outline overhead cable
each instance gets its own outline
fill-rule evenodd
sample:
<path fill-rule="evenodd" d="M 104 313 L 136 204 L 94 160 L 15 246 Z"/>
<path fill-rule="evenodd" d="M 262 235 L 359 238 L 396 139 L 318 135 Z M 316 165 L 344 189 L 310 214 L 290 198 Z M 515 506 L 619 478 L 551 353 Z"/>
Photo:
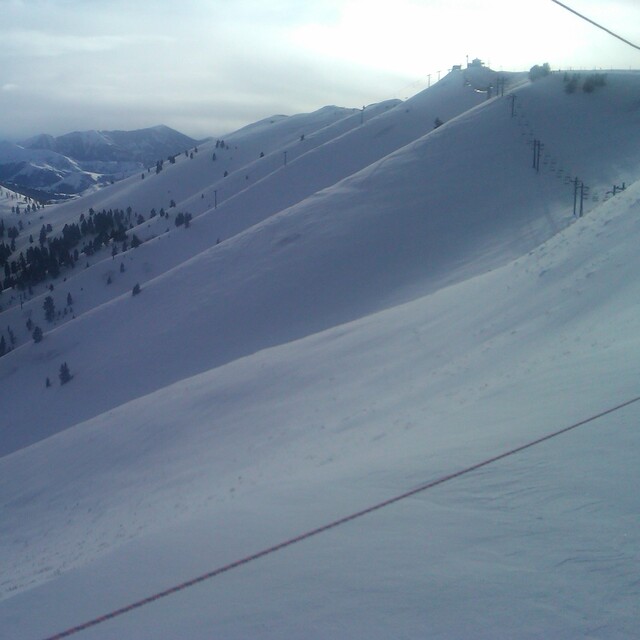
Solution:
<path fill-rule="evenodd" d="M 553 0 L 551 1 L 586 21 L 625 43 L 638 50 L 640 50 L 640 46 L 633 43 L 621 36 L 617 34 L 600 24 L 582 14 L 563 3 L 558 0 Z"/>

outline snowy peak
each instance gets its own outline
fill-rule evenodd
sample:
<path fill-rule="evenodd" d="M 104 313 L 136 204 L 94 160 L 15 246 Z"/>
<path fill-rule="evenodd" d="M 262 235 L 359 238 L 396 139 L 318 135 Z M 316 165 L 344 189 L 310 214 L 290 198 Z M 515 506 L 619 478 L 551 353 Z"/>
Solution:
<path fill-rule="evenodd" d="M 75 195 L 93 186 L 108 184 L 151 166 L 158 160 L 192 147 L 197 141 L 165 126 L 160 126 L 136 131 L 92 131 L 75 132 L 56 137 L 44 134 L 33 137 L 19 145 L 0 143 L 0 180 L 31 192 L 38 192 L 41 200 Z M 46 158 L 46 167 L 41 161 Z"/>
<path fill-rule="evenodd" d="M 57 137 L 41 135 L 28 140 L 21 145 L 28 149 L 49 149 L 66 156 L 82 161 L 134 161 L 148 166 L 171 153 L 176 153 L 195 146 L 197 141 L 166 126 L 160 125 L 152 128 L 130 131 L 100 131 L 94 130 L 68 133 Z"/>

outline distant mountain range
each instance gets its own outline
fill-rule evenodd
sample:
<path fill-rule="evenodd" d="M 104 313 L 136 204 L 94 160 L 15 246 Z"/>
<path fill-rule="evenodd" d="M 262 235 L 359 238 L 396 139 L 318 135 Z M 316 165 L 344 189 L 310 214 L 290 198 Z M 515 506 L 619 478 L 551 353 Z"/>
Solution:
<path fill-rule="evenodd" d="M 99 131 L 95 130 L 69 133 L 58 137 L 42 134 L 19 143 L 0 141 L 0 183 L 36 198 L 47 200 L 58 200 L 78 194 L 96 185 L 102 185 L 122 179 L 155 164 L 159 160 L 194 147 L 200 142 L 162 124 L 154 127 L 131 131 Z"/>

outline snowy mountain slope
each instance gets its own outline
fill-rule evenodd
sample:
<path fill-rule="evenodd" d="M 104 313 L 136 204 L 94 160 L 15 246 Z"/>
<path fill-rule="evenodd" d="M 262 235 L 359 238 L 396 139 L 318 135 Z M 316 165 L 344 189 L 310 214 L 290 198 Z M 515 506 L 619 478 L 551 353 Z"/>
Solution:
<path fill-rule="evenodd" d="M 42 191 L 49 190 L 55 194 L 67 179 L 78 178 L 85 181 L 84 189 L 91 184 L 91 180 L 74 160 L 50 150 L 43 149 L 33 150 L 28 150 L 18 145 L 4 141 L 0 141 L 0 180 L 13 183 Z"/>
<path fill-rule="evenodd" d="M 40 639 L 225 564 L 638 397 L 638 212 L 640 205 L 637 106 L 639 74 L 608 74 L 607 84 L 592 94 L 567 94 L 559 76 L 517 88 L 513 117 L 510 97 L 481 102 L 436 130 L 418 128 L 407 144 L 280 211 L 286 169 L 300 171 L 294 185 L 326 170 L 326 148 L 340 148 L 342 138 L 362 141 L 350 149 L 362 160 L 384 135 L 371 136 L 384 118 L 402 128 L 390 108 L 361 127 L 352 113 L 329 127 L 353 128 L 339 136 L 321 127 L 322 145 L 291 130 L 292 161 L 259 182 L 265 204 L 259 215 L 248 204 L 259 187 L 252 184 L 213 211 L 204 208 L 188 229 L 172 229 L 132 251 L 69 272 L 52 293 L 59 308 L 72 292 L 76 318 L 48 328 L 40 345 L 25 340 L 23 325 L 29 313 L 42 323 L 42 294 L 1 314 L 0 322 L 19 326 L 21 346 L 0 359 L 0 565 L 0 629 L 7 638 Z M 548 442 L 82 633 L 78 638 L 387 638 L 392 636 L 450 638 L 632 638 L 638 626 L 638 465 L 640 404 L 636 403 Z M 135 185 L 169 185 L 184 168 L 214 163 L 200 151 Z M 588 183 L 584 219 L 573 219 L 574 177 Z M 68 385 L 58 385 L 57 370 L 67 360 L 75 377 Z M 533 138 L 544 144 L 539 173 L 532 168 Z M 61 226 L 72 205 L 43 214 Z M 625 179 L 628 189 L 611 198 L 606 192 Z M 247 207 L 230 215 L 232 203 L 244 199 Z M 135 230 L 154 234 L 155 220 Z M 137 280 L 143 284 L 139 297 L 129 292 Z M 273 160 L 283 153 L 274 137 Z"/>
<path fill-rule="evenodd" d="M 530 253 L 492 271 L 366 318 L 244 358 L 144 397 L 0 460 L 0 501 L 3 505 L 2 556 L 9 559 L 0 614 L 7 637 L 41 638 L 374 503 L 575 422 L 637 395 L 639 366 L 637 221 L 640 188 L 637 184 Z M 632 637 L 637 624 L 638 509 L 637 424 L 640 409 L 637 404 L 574 432 L 216 579 L 83 632 L 79 637 L 229 638 L 336 637 L 386 638 L 393 634 L 449 638 Z"/>
<path fill-rule="evenodd" d="M 180 154 L 175 165 L 165 163 L 164 170 L 157 176 L 151 174 L 152 183 L 134 177 L 87 196 L 80 201 L 64 203 L 50 212 L 47 220 L 55 229 L 75 220 L 89 209 L 131 208 L 147 217 L 151 209 L 169 208 L 171 200 L 195 216 L 214 207 L 214 190 L 220 204 L 241 192 L 251 188 L 264 177 L 283 167 L 285 150 L 290 164 L 300 156 L 337 138 L 341 139 L 339 145 L 324 151 L 325 171 L 318 172 L 319 159 L 314 160 L 311 168 L 308 163 L 280 185 L 283 201 L 272 206 L 277 211 L 359 170 L 431 130 L 436 117 L 450 118 L 485 100 L 487 96 L 475 90 L 475 86 L 485 86 L 497 74 L 487 69 L 474 69 L 465 74 L 455 71 L 430 89 L 399 105 L 397 100 L 368 106 L 364 115 L 353 109 L 326 107 L 313 113 L 288 117 L 275 116 L 225 136 L 225 148 L 216 148 L 213 142 L 201 146 L 202 153 L 196 153 L 188 164 Z M 250 201 L 237 203 L 230 215 L 264 201 L 266 195 L 262 189 Z M 377 116 L 390 110 L 394 111 L 379 122 Z M 297 186 L 292 196 L 286 197 L 293 183 Z M 358 131 L 363 120 L 367 124 L 366 131 Z M 512 74 L 514 84 L 518 81 L 519 74 Z M 262 214 L 253 218 L 259 220 L 269 214 Z M 341 138 L 350 131 L 354 137 Z M 210 161 L 215 152 L 216 163 Z M 369 129 L 372 119 L 377 123 Z"/>
<path fill-rule="evenodd" d="M 314 113 L 260 122 L 228 136 L 223 149 L 215 148 L 216 162 L 212 165 L 208 160 L 211 145 L 205 145 L 200 153 L 191 152 L 189 159 L 179 155 L 175 165 L 166 164 L 163 172 L 144 181 L 133 178 L 79 200 L 48 209 L 46 216 L 26 216 L 26 229 L 33 224 L 35 235 L 44 220 L 54 228 L 50 236 L 60 235 L 64 224 L 75 223 L 93 207 L 97 210 L 114 206 L 124 208 L 133 205 L 134 214 L 141 211 L 147 216 L 152 202 L 169 213 L 172 196 L 178 199 L 179 208 L 197 214 L 214 206 L 216 200 L 221 200 L 221 206 L 204 219 L 206 223 L 197 235 L 168 237 L 171 247 L 146 258 L 144 272 L 125 280 L 129 290 L 134 283 L 157 275 L 223 239 L 227 238 L 367 165 L 432 128 L 435 113 L 454 116 L 484 99 L 461 73 L 453 73 L 432 88 L 408 101 L 401 109 L 387 113 L 398 101 L 390 101 L 367 107 L 366 115 L 329 107 Z M 158 216 L 135 228 L 135 233 L 144 239 L 164 234 L 174 226 L 167 218 Z M 228 166 L 232 160 L 243 167 L 211 185 L 213 166 Z M 101 258 L 108 262 L 100 267 L 101 280 L 113 279 L 114 271 L 108 251 Z M 24 317 L 35 316 L 42 307 L 42 298 L 37 298 L 17 315 Z M 473 74 L 477 85 L 484 86 L 495 73 L 485 69 L 476 69 Z M 66 272 L 67 279 L 76 283 L 72 287 L 75 291 L 86 290 L 84 278 L 78 279 L 78 272 Z M 103 302 L 126 289 L 111 287 L 102 291 Z M 26 250 L 29 245 L 26 233 L 17 239 L 17 252 Z M 9 326 L 18 327 L 24 322 L 16 317 L 7 317 Z M 180 201 L 180 194 L 195 192 L 196 196 Z M 29 334 L 18 335 L 18 344 L 31 338 Z M 19 296 L 9 296 L 8 304 L 18 304 Z M 267 154 L 260 159 L 256 149 L 267 149 Z M 283 168 L 283 145 L 289 161 Z M 92 256 L 89 262 L 93 264 L 101 256 Z M 304 141 L 300 140 L 301 131 L 306 131 Z M 205 192 L 199 192 L 204 184 L 209 185 Z M 377 118 L 381 113 L 385 116 L 380 124 Z"/>
<path fill-rule="evenodd" d="M 476 73 L 466 77 L 460 72 L 453 72 L 444 78 L 439 83 L 391 109 L 386 109 L 378 115 L 369 108 L 356 116 L 363 124 L 314 148 L 295 158 L 290 157 L 286 168 L 280 163 L 279 172 L 271 176 L 269 182 L 257 181 L 233 198 L 225 198 L 225 191 L 219 193 L 223 202 L 217 214 L 221 220 L 216 225 L 216 237 L 226 238 L 311 195 L 366 167 L 433 130 L 436 118 L 452 119 L 486 100 L 486 95 L 475 90 L 472 80 L 481 86 L 495 78 L 496 73 L 480 68 Z M 517 81 L 517 74 L 513 74 L 513 82 Z M 184 205 L 189 208 L 191 201 Z"/>
<path fill-rule="evenodd" d="M 579 91 L 567 93 L 563 74 L 555 74 L 542 80 L 542 92 L 536 83 L 522 88 L 518 95 L 520 109 L 519 116 L 531 134 L 545 143 L 544 154 L 550 162 L 542 168 L 548 172 L 554 168 L 551 163 L 555 160 L 570 175 L 579 177 L 585 184 L 596 187 L 603 183 L 610 189 L 614 183 L 631 182 L 637 179 L 637 149 L 634 131 L 639 123 L 637 73 L 616 72 L 604 74 L 606 85 L 590 93 Z M 604 151 L 608 156 L 608 162 L 600 166 L 592 164 L 590 159 Z M 572 138 L 573 158 L 566 155 L 567 138 Z M 620 121 L 620 115 L 626 112 L 626 117 Z M 548 117 L 551 112 L 557 117 Z"/>
<path fill-rule="evenodd" d="M 132 178 L 126 186 L 122 183 L 85 198 L 79 208 L 75 202 L 60 206 L 61 221 L 67 222 L 91 206 L 95 208 L 125 208 L 129 206 L 146 216 L 151 208 L 168 208 L 171 199 L 195 215 L 213 207 L 213 190 L 217 189 L 220 203 L 234 196 L 265 176 L 283 167 L 285 149 L 289 162 L 321 145 L 351 132 L 354 137 L 341 140 L 340 145 L 325 152 L 326 170 L 332 173 L 324 180 L 305 189 L 305 197 L 359 170 L 431 130 L 436 117 L 449 119 L 486 100 L 486 94 L 474 90 L 476 86 L 486 86 L 497 74 L 487 69 L 475 69 L 467 73 L 453 72 L 429 89 L 403 103 L 389 101 L 367 107 L 363 115 L 357 110 L 334 107 L 326 107 L 313 113 L 287 117 L 275 116 L 225 136 L 224 141 L 229 148 L 216 149 L 212 142 L 202 147 L 207 153 L 194 155 L 195 163 L 169 166 L 157 177 L 150 176 L 159 183 L 148 184 Z M 376 128 L 358 131 L 363 120 L 366 125 L 376 119 Z M 287 186 L 296 183 L 300 175 L 294 175 Z M 520 74 L 511 74 L 514 84 L 519 81 Z M 209 162 L 214 152 L 218 158 L 214 164 Z M 308 166 L 301 174 L 308 180 Z M 298 201 L 290 198 L 286 207 Z M 223 180 L 225 170 L 229 172 L 228 178 Z M 377 119 L 380 114 L 387 114 L 382 120 Z M 247 185 L 246 174 L 251 179 Z M 266 155 L 259 159 L 261 151 Z"/>
<path fill-rule="evenodd" d="M 397 100 L 366 107 L 366 119 L 360 112 L 341 118 L 345 110 L 328 107 L 315 113 L 260 122 L 228 136 L 226 143 L 233 145 L 233 150 L 215 149 L 217 166 L 228 166 L 233 156 L 243 167 L 211 185 L 212 166 L 206 157 L 211 150 L 204 146 L 202 153 L 191 153 L 192 160 L 179 156 L 175 165 L 169 165 L 158 175 L 151 175 L 152 182 L 133 179 L 119 183 L 99 193 L 47 210 L 46 221 L 54 227 L 51 235 L 59 234 L 66 223 L 74 223 L 92 207 L 96 209 L 133 206 L 134 211 L 148 215 L 150 202 L 170 212 L 171 195 L 179 200 L 177 210 L 185 209 L 195 215 L 214 206 L 216 200 L 222 204 L 205 218 L 199 234 L 177 242 L 175 236 L 170 238 L 171 249 L 166 249 L 147 262 L 153 266 L 137 279 L 157 275 L 216 243 L 247 228 L 282 209 L 341 179 L 432 129 L 436 114 L 452 117 L 485 100 L 486 96 L 474 88 L 486 86 L 497 75 L 488 69 L 478 68 L 464 73 L 455 71 L 433 87 L 392 110 Z M 134 230 L 140 237 L 147 238 L 167 233 L 174 225 L 165 218 L 156 216 Z M 113 265 L 102 265 L 102 277 L 105 281 Z M 508 74 L 511 86 L 517 83 L 521 74 Z M 120 290 L 114 287 L 103 291 L 107 299 Z M 18 251 L 27 248 L 25 235 L 18 242 Z M 177 195 L 195 191 L 195 195 L 184 201 Z M 258 148 L 267 149 L 265 157 L 256 159 Z M 283 144 L 289 161 L 283 168 Z M 308 131 L 303 142 L 299 140 L 300 131 Z M 82 282 L 75 286 L 76 291 L 85 288 Z M 77 273 L 67 273 L 68 279 L 77 277 Z M 43 303 L 39 300 L 34 302 L 39 309 Z"/>
<path fill-rule="evenodd" d="M 532 249 L 572 220 L 572 195 L 563 181 L 531 170 L 529 147 L 522 141 L 516 118 L 511 118 L 507 98 L 482 105 L 357 174 L 167 272 L 155 270 L 153 262 L 171 250 L 164 236 L 126 255 L 126 275 L 118 285 L 124 296 L 49 332 L 41 346 L 27 343 L 0 360 L 3 391 L 30 399 L 25 405 L 6 408 L 7 425 L 3 434 L 3 452 L 11 451 L 84 419 L 176 381 L 276 344 L 284 343 L 428 293 L 496 267 Z M 55 379 L 60 362 L 67 360 L 77 375 L 73 385 L 82 402 L 69 403 L 66 389 L 44 390 L 44 379 Z M 86 286 L 73 288 L 70 281 L 57 296 L 70 292 L 79 305 L 88 304 L 107 274 L 96 269 L 82 273 Z M 140 297 L 130 298 L 131 276 L 146 271 L 149 279 Z M 599 155 L 590 159 L 594 166 L 607 162 L 614 152 L 603 144 Z M 190 230 L 180 230 L 179 239 L 188 243 L 190 233 L 203 235 L 198 218 Z M 621 110 L 611 128 L 624 127 L 627 110 Z M 571 154 L 572 136 L 560 140 L 567 154 Z M 109 268 L 118 283 L 117 262 L 108 260 Z M 552 83 L 540 86 L 539 91 L 556 90 Z"/>
<path fill-rule="evenodd" d="M 153 182 L 132 179 L 59 206 L 49 207 L 35 215 L 28 214 L 23 217 L 4 215 L 6 224 L 24 224 L 24 231 L 16 240 L 16 249 L 13 259 L 21 252 L 26 252 L 31 245 L 31 237 L 38 238 L 40 227 L 46 223 L 52 229 L 48 237 L 60 236 L 66 224 L 77 224 L 80 216 L 87 216 L 92 206 L 99 210 L 114 206 L 125 207 L 125 203 L 144 203 L 144 214 L 149 215 L 148 203 L 163 203 L 167 210 L 167 217 L 148 218 L 144 225 L 136 225 L 133 231 L 144 239 L 166 234 L 174 228 L 169 196 L 179 190 L 189 194 L 211 181 L 211 164 L 207 158 L 210 149 L 199 155 L 194 149 L 188 157 L 178 156 L 175 165 L 166 164 L 160 175 L 152 175 Z M 215 149 L 222 165 L 225 155 L 232 161 L 232 153 L 240 163 L 254 159 L 255 147 L 271 149 L 292 141 L 298 142 L 300 130 L 312 131 L 304 146 L 308 150 L 357 125 L 359 116 L 351 117 L 351 110 L 330 107 L 311 114 L 303 114 L 289 118 L 282 116 L 274 123 L 269 122 L 267 136 L 263 126 L 256 126 L 255 140 L 247 133 L 254 128 L 248 127 L 238 133 L 243 144 L 242 150 Z M 177 234 L 169 234 L 171 249 L 151 252 L 154 257 L 152 267 L 145 258 L 141 266 L 134 263 L 123 290 L 121 277 L 114 287 L 103 289 L 73 308 L 79 313 L 131 289 L 135 282 L 143 281 L 181 262 L 215 243 L 210 234 L 202 233 L 197 236 L 192 234 L 186 241 Z M 42 306 L 42 299 L 50 292 L 42 284 L 33 286 L 35 293 L 21 293 L 8 291 L 0 303 L 5 307 L 15 307 L 4 317 L 13 329 L 19 344 L 30 339 L 30 333 L 19 330 L 24 320 L 31 317 L 35 318 Z M 111 259 L 111 251 L 91 256 L 83 262 L 85 268 L 92 264 L 92 275 L 97 269 L 103 282 L 118 273 Z M 85 286 L 96 281 L 79 270 L 66 270 L 64 281 L 77 292 L 86 290 Z M 246 188 L 245 182 L 230 177 L 227 183 L 226 195 Z M 392 107 L 398 101 L 390 101 L 377 105 L 369 106 L 369 113 L 374 114 Z M 267 173 L 273 172 L 268 165 L 272 158 L 268 154 L 260 163 L 260 168 Z M 207 208 L 198 197 L 192 210 Z M 57 321 L 62 322 L 72 317 L 70 313 L 68 317 L 61 316 Z M 289 150 L 290 157 L 295 158 L 294 148 Z M 280 152 L 271 156 L 278 155 L 277 164 L 281 162 Z M 162 194 L 168 185 L 167 198 Z M 236 140 L 233 133 L 227 140 Z M 204 150 L 214 146 L 205 144 Z M 188 166 L 180 166 L 185 159 Z"/>
<path fill-rule="evenodd" d="M 302 131 L 313 132 L 349 117 L 353 111 L 349 109 L 333 107 L 321 109 L 313 113 L 276 119 L 266 132 L 259 129 L 256 136 L 257 141 L 253 144 L 251 135 L 239 134 L 238 140 L 243 146 L 236 145 L 232 134 L 224 140 L 230 149 L 215 148 L 215 141 L 206 142 L 199 146 L 196 154 L 194 148 L 189 148 L 188 158 L 181 154 L 176 155 L 176 164 L 172 165 L 165 160 L 162 171 L 156 175 L 155 168 L 150 168 L 143 181 L 140 174 L 94 193 L 89 194 L 79 202 L 67 202 L 58 206 L 52 216 L 52 223 L 60 226 L 76 218 L 91 207 L 97 210 L 113 208 L 125 209 L 130 206 L 137 212 L 147 217 L 151 209 L 168 208 L 172 199 L 178 204 L 195 193 L 199 196 L 204 189 L 213 183 L 222 180 L 224 172 L 240 168 L 257 158 L 261 150 L 267 153 L 286 144 L 298 141 Z M 214 151 L 219 158 L 214 162 L 212 158 Z"/>

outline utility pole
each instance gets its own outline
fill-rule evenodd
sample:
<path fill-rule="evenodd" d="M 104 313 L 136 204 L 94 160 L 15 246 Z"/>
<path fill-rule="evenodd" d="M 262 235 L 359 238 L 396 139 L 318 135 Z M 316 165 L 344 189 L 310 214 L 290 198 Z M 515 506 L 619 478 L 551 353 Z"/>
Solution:
<path fill-rule="evenodd" d="M 511 100 L 511 116 L 512 118 L 515 117 L 515 106 L 516 96 L 515 94 L 511 94 L 510 96 Z"/>
<path fill-rule="evenodd" d="M 573 213 L 574 217 L 583 217 L 584 213 L 584 201 L 585 195 L 588 195 L 589 188 L 585 186 L 583 182 L 576 177 L 573 181 L 574 185 L 574 198 Z M 579 197 L 579 204 L 578 201 L 578 195 Z"/>
<path fill-rule="evenodd" d="M 541 151 L 544 145 L 538 140 L 534 138 L 533 163 L 533 168 L 539 173 Z"/>
<path fill-rule="evenodd" d="M 288 165 L 287 164 L 287 152 L 286 149 L 283 153 L 284 157 L 284 166 Z"/>

